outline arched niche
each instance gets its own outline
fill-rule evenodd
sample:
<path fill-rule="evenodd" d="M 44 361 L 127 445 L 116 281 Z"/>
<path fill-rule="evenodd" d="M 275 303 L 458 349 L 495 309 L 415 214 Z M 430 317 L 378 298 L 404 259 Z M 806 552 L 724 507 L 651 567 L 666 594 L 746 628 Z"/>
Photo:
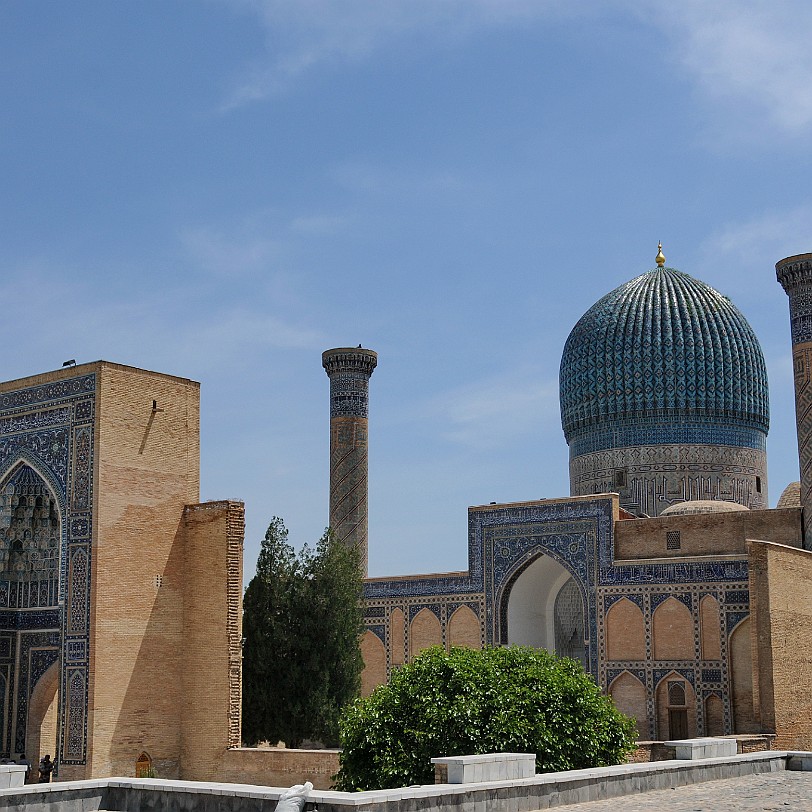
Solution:
<path fill-rule="evenodd" d="M 693 687 L 682 675 L 672 672 L 662 679 L 658 684 L 655 690 L 655 703 L 657 711 L 657 721 L 658 725 L 657 736 L 660 740 L 677 740 L 696 737 L 697 733 L 696 716 L 696 697 Z"/>
<path fill-rule="evenodd" d="M 524 568 L 514 580 L 506 602 L 507 622 L 507 643 L 511 645 L 526 645 L 547 650 L 585 662 L 586 656 L 584 641 L 584 610 L 582 593 L 568 570 L 549 555 L 540 555 Z"/>
<path fill-rule="evenodd" d="M 481 649 L 481 640 L 480 623 L 475 613 L 468 606 L 460 606 L 453 613 L 448 621 L 447 635 L 449 646 L 463 646 L 476 649 Z"/>
<path fill-rule="evenodd" d="M 383 644 L 376 634 L 368 630 L 362 635 L 360 647 L 364 665 L 361 675 L 361 695 L 365 697 L 370 695 L 376 686 L 386 683 L 386 652 Z"/>
<path fill-rule="evenodd" d="M 751 640 L 750 632 L 751 626 L 750 620 L 748 616 L 736 626 L 730 637 L 729 646 L 729 658 L 731 677 L 731 691 L 733 710 L 734 733 L 743 733 L 756 732 L 753 684 Z"/>
<path fill-rule="evenodd" d="M 404 613 L 399 607 L 392 610 L 390 617 L 390 652 L 391 662 L 393 666 L 399 666 L 404 664 L 405 660 L 405 618 Z"/>
<path fill-rule="evenodd" d="M 60 565 L 61 519 L 60 503 L 55 493 L 43 477 L 27 462 L 17 464 L 4 479 L 0 491 L 0 608 L 25 609 L 55 606 L 58 602 L 58 582 Z"/>
<path fill-rule="evenodd" d="M 701 655 L 703 660 L 721 660 L 721 625 L 720 606 L 718 601 L 713 595 L 705 595 L 700 602 L 700 627 Z"/>
<path fill-rule="evenodd" d="M 645 687 L 641 681 L 628 671 L 624 671 L 612 681 L 609 687 L 609 693 L 618 709 L 623 713 L 635 719 L 636 725 L 636 734 L 638 739 L 646 739 L 650 736 L 646 692 Z"/>
<path fill-rule="evenodd" d="M 410 658 L 414 658 L 421 651 L 435 645 L 442 645 L 442 631 L 439 620 L 435 614 L 429 609 L 423 608 L 415 615 L 410 627 Z"/>
<path fill-rule="evenodd" d="M 654 660 L 695 660 L 694 650 L 693 619 L 690 611 L 685 604 L 673 597 L 669 597 L 657 607 L 653 615 L 652 624 L 653 628 Z"/>
<path fill-rule="evenodd" d="M 642 610 L 632 601 L 624 597 L 614 603 L 607 612 L 605 622 L 607 646 L 607 660 L 641 661 L 646 659 L 644 620 Z"/>
<path fill-rule="evenodd" d="M 705 731 L 707 736 L 720 736 L 724 735 L 724 712 L 722 699 L 717 694 L 712 694 L 705 699 Z"/>

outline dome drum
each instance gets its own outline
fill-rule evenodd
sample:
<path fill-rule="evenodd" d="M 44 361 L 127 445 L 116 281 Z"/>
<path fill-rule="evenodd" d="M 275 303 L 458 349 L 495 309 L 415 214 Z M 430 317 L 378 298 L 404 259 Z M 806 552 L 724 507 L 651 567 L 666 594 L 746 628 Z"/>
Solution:
<path fill-rule="evenodd" d="M 653 445 L 611 449 L 575 457 L 570 462 L 571 493 L 575 496 L 612 492 L 619 493 L 621 507 L 636 515 L 657 516 L 672 505 L 689 501 L 720 500 L 737 503 L 752 509 L 767 509 L 768 503 L 766 450 L 718 446 L 689 446 Z"/>

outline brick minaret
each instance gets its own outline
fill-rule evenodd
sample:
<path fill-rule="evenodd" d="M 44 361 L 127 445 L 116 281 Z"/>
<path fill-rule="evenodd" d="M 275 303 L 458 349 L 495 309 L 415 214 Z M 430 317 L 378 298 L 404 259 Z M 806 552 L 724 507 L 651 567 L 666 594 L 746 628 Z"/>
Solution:
<path fill-rule="evenodd" d="M 330 379 L 330 528 L 337 538 L 349 545 L 354 545 L 360 550 L 363 573 L 367 574 L 368 519 L 367 514 L 368 486 L 368 392 L 369 380 L 377 363 L 377 352 L 359 348 L 338 348 L 325 351 L 322 356 L 322 363 Z"/>
<path fill-rule="evenodd" d="M 801 486 L 801 502 L 803 510 L 803 547 L 812 551 L 812 254 L 802 254 L 783 259 L 776 264 L 777 278 L 789 297 L 796 407 L 796 418 L 799 454 Z"/>

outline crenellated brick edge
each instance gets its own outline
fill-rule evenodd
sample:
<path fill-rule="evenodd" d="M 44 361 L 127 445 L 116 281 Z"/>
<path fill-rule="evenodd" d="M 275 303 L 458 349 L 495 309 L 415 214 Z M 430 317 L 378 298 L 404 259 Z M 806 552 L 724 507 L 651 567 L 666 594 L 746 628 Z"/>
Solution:
<path fill-rule="evenodd" d="M 237 747 L 241 745 L 242 625 L 243 548 L 245 529 L 245 514 L 244 503 L 237 501 L 229 501 L 227 505 L 226 527 L 227 531 L 227 593 L 228 609 L 226 623 L 226 631 L 228 642 L 229 684 L 228 738 L 228 747 Z"/>

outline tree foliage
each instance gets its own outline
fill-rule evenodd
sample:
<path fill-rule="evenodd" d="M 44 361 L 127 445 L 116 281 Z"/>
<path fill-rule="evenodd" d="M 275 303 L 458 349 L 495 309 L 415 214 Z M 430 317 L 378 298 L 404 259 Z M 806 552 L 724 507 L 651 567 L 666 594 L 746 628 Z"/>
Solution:
<path fill-rule="evenodd" d="M 395 670 L 388 684 L 377 687 L 369 698 L 357 700 L 345 713 L 341 721 L 341 765 L 336 788 L 346 790 L 379 789 L 433 782 L 432 757 L 500 752 L 536 752 L 538 772 L 556 771 L 622 763 L 634 745 L 634 721 L 620 713 L 577 662 L 527 647 L 493 648 L 482 650 L 434 647 L 421 653 L 412 663 Z"/>
<path fill-rule="evenodd" d="M 359 553 L 336 541 L 327 530 L 314 549 L 305 546 L 298 556 L 288 542 L 288 533 L 281 519 L 274 517 L 263 540 L 255 574 L 245 593 L 243 623 L 243 741 L 250 746 L 262 741 L 281 741 L 294 748 L 307 738 L 335 744 L 338 736 L 338 721 L 341 709 L 358 695 L 363 664 L 359 644 L 362 627 L 362 588 Z"/>

